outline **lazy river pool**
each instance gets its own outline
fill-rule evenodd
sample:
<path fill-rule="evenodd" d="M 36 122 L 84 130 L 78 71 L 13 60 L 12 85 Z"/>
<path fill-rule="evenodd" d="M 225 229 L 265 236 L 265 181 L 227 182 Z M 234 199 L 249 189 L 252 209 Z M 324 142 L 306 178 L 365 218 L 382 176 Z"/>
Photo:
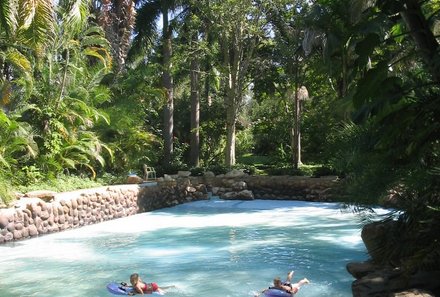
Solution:
<path fill-rule="evenodd" d="M 351 283 L 354 279 L 345 269 L 347 262 L 367 260 L 365 248 L 360 236 L 360 224 L 355 214 L 341 211 L 339 204 L 265 200 L 243 201 L 227 201 L 212 199 L 205 201 L 199 201 L 71 230 L 0 246 L 0 297 L 23 296 L 112 296 L 106 289 L 106 284 L 111 281 L 128 282 L 130 273 L 137 272 L 146 281 L 155 281 L 161 286 L 176 285 L 165 294 L 171 297 L 240 297 L 253 296 L 256 292 L 269 286 L 276 275 L 284 279 L 289 270 L 295 270 L 294 281 L 306 277 L 312 282 L 301 289 L 296 296 L 316 297 L 320 296 L 351 297 Z"/>

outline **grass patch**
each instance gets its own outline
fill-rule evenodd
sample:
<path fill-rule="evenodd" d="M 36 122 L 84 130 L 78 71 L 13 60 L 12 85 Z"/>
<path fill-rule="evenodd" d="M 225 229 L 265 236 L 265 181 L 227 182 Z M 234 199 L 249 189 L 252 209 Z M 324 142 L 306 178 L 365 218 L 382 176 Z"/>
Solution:
<path fill-rule="evenodd" d="M 263 165 L 261 166 L 269 165 L 273 164 L 272 158 L 269 156 L 261 156 L 250 154 L 246 154 L 238 157 L 237 158 L 238 163 L 249 165 L 252 165 L 257 167 Z"/>
<path fill-rule="evenodd" d="M 76 190 L 97 187 L 105 185 L 102 180 L 92 180 L 88 178 L 84 178 L 76 176 L 61 175 L 54 179 L 49 179 L 44 181 L 40 181 L 37 183 L 24 186 L 22 185 L 15 187 L 16 191 L 24 193 L 31 191 L 42 190 L 49 190 L 59 192 L 64 192 Z"/>

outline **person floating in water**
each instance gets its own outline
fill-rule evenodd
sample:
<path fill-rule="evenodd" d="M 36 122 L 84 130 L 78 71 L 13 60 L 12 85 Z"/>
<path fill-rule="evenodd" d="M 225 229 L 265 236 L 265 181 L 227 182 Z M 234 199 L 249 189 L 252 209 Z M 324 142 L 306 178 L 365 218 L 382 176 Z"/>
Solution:
<path fill-rule="evenodd" d="M 164 294 L 164 289 L 171 288 L 175 286 L 159 287 L 156 282 L 155 284 L 154 282 L 150 283 L 143 282 L 137 273 L 133 273 L 130 277 L 130 282 L 134 290 L 133 296 L 135 294 L 151 294 L 154 292 L 161 293 L 159 294 Z"/>
<path fill-rule="evenodd" d="M 288 274 L 285 282 L 282 282 L 280 278 L 276 277 L 273 281 L 273 286 L 272 286 L 267 289 L 262 290 L 258 295 L 255 295 L 256 297 L 262 295 L 260 294 L 264 294 L 267 290 L 271 289 L 275 289 L 282 290 L 293 296 L 299 291 L 300 287 L 306 284 L 308 284 L 311 282 L 306 278 L 305 278 L 296 283 L 291 283 L 294 273 L 294 271 L 290 271 Z"/>

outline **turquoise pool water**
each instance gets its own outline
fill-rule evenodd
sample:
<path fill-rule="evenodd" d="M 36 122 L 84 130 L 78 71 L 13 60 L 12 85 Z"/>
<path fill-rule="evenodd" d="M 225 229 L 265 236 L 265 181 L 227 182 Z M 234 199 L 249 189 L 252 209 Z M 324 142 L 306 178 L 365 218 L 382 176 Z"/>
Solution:
<path fill-rule="evenodd" d="M 168 291 L 166 296 L 193 297 L 240 297 L 253 296 L 255 292 L 269 286 L 274 276 L 284 277 L 290 269 L 295 271 L 295 281 L 307 276 L 311 284 L 302 288 L 296 296 L 316 297 L 320 296 L 345 297 L 351 296 L 351 283 L 354 279 L 345 271 L 347 262 L 367 259 L 365 248 L 360 238 L 360 224 L 353 213 L 341 212 L 338 204 L 283 201 L 225 201 L 213 199 L 208 201 L 199 201 L 72 230 L 0 246 L 0 296 L 113 296 L 104 288 L 109 281 L 127 281 L 131 272 L 138 272 L 144 280 L 157 282 L 161 286 L 176 285 Z"/>

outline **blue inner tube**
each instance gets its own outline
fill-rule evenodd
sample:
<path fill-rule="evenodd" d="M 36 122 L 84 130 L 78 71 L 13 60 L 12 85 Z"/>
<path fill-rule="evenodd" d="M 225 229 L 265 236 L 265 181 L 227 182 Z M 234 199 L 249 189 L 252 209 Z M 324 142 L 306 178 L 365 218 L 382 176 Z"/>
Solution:
<path fill-rule="evenodd" d="M 128 294 L 133 292 L 133 288 L 129 286 L 125 286 L 120 283 L 112 282 L 108 284 L 107 285 L 107 290 L 111 293 L 117 295 L 128 295 Z"/>
<path fill-rule="evenodd" d="M 129 294 L 134 292 L 134 289 L 130 286 L 123 285 L 120 283 L 114 282 L 110 282 L 112 283 L 107 284 L 107 290 L 111 293 L 117 295 L 129 295 Z M 159 292 L 153 292 L 152 295 L 165 295 Z"/>
<path fill-rule="evenodd" d="M 268 289 L 264 292 L 264 296 L 267 297 L 291 297 L 292 295 L 283 290 L 275 289 L 271 288 L 273 289 Z"/>

